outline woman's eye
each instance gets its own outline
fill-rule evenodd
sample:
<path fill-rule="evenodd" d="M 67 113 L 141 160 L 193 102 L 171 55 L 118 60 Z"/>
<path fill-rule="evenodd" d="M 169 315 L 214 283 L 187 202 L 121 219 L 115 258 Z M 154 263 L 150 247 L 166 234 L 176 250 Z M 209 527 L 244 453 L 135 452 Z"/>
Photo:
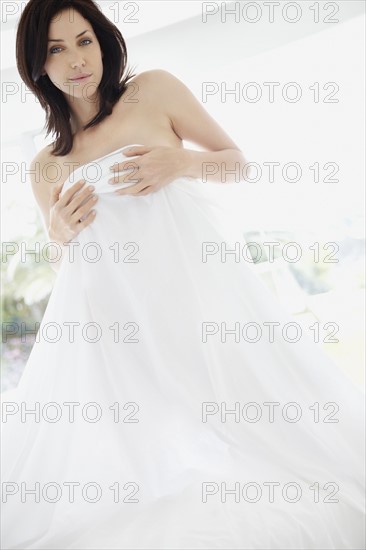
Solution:
<path fill-rule="evenodd" d="M 60 47 L 52 47 L 49 52 L 51 54 L 57 53 L 55 51 L 55 50 L 59 50 L 62 48 Z M 93 42 L 89 39 L 84 39 L 79 43 L 82 44 L 84 42 L 91 42 L 89 43 Z"/>

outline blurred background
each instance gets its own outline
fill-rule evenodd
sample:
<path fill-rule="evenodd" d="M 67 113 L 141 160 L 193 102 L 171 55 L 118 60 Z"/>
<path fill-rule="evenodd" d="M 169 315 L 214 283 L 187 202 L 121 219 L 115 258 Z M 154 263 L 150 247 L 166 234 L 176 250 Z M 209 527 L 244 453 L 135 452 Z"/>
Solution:
<path fill-rule="evenodd" d="M 137 73 L 158 68 L 167 70 L 183 81 L 242 150 L 252 166 L 249 179 L 242 184 L 234 216 L 239 223 L 245 241 L 258 243 L 262 251 L 252 268 L 291 313 L 306 327 L 319 323 L 322 347 L 357 384 L 364 385 L 364 294 L 365 290 L 364 177 L 364 76 L 364 3 L 357 1 L 323 2 L 297 2 L 300 11 L 287 11 L 286 2 L 278 2 L 271 21 L 268 2 L 155 2 L 97 1 L 104 12 L 120 29 L 127 43 L 129 63 Z M 48 262 L 35 262 L 29 254 L 26 262 L 21 262 L 19 252 L 5 258 L 3 252 L 6 243 L 25 243 L 28 249 L 48 240 L 39 209 L 33 196 L 27 170 L 34 155 L 54 139 L 44 131 L 45 117 L 40 105 L 18 77 L 15 58 L 15 35 L 21 9 L 27 2 L 5 2 L 1 2 L 2 159 L 1 210 L 2 274 L 2 391 L 16 387 L 33 345 L 37 326 L 41 320 L 57 275 Z M 302 254 L 298 261 L 290 262 L 284 256 L 282 247 L 291 242 L 299 243 Z M 17 331 L 9 335 L 9 328 L 19 326 L 27 327 L 26 338 Z M 335 322 L 338 326 L 337 343 L 329 343 Z M 276 242 L 274 259 L 268 256 L 268 242 Z M 185 142 L 185 147 L 195 149 L 195 145 Z M 269 83 L 274 83 L 272 98 Z M 276 163 L 273 178 L 270 169 Z"/>

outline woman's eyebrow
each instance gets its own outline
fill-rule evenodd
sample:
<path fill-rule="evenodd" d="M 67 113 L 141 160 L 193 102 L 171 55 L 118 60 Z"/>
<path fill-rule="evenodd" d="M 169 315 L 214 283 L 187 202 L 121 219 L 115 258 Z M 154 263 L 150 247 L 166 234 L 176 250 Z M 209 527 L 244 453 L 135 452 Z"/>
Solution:
<path fill-rule="evenodd" d="M 64 42 L 64 40 L 62 39 L 49 39 L 48 42 Z M 76 38 L 80 37 L 81 36 L 87 32 L 89 31 L 87 30 L 86 30 L 82 32 L 75 37 Z"/>

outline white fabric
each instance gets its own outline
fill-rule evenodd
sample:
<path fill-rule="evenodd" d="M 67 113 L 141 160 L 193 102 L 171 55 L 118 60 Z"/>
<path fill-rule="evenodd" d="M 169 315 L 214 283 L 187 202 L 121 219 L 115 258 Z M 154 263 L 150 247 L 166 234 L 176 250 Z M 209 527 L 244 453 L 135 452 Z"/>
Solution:
<path fill-rule="evenodd" d="M 218 253 L 202 261 L 202 243 L 244 243 L 241 233 L 225 209 L 225 200 L 237 184 L 216 184 L 181 176 L 155 193 L 140 197 L 114 195 L 115 186 L 108 184 L 110 164 L 123 160 L 123 148 L 79 168 L 66 180 L 62 193 L 82 177 L 93 183 L 99 196 L 96 219 L 74 239 L 74 259 L 65 255 L 33 348 L 16 391 L 3 394 L 2 443 L 2 493 L 14 489 L 2 506 L 2 547 L 8 549 L 184 549 L 364 549 L 364 396 L 358 387 L 337 368 L 305 331 L 296 343 L 281 338 L 281 328 L 293 320 L 254 273 L 249 261 L 221 261 Z M 258 323 L 263 335 L 256 343 L 254 329 L 237 343 L 232 333 L 222 342 L 221 322 L 230 330 L 236 324 Z M 97 494 L 91 488 L 84 499 L 80 489 L 90 481 L 99 484 L 102 494 L 97 503 L 86 502 Z M 15 407 L 35 408 L 37 401 L 42 412 L 38 423 L 31 414 L 24 421 Z M 30 494 L 21 502 L 21 481 L 28 490 L 38 481 L 41 489 L 39 503 Z M 57 494 L 50 487 L 45 497 L 41 492 L 50 481 L 59 485 L 59 501 L 47 502 Z M 95 417 L 96 408 L 80 411 L 89 402 L 96 402 L 103 417 L 97 422 L 86 421 Z M 219 331 L 203 340 L 202 327 L 206 321 Z M 281 323 L 272 343 L 268 336 L 268 322 Z M 74 503 L 70 503 L 66 482 L 77 482 Z M 240 417 L 219 414 L 226 408 L 240 407 Z M 57 403 L 61 419 L 51 422 L 57 410 L 43 407 L 49 402 Z M 297 410 L 286 405 L 295 402 L 302 415 L 298 422 L 290 422 Z M 75 403 L 75 421 L 70 423 L 67 402 Z M 120 502 L 113 502 L 112 484 L 119 484 Z M 296 495 L 294 486 L 288 486 L 287 500 L 284 485 L 297 482 L 299 501 L 290 502 Z M 274 404 L 274 422 L 268 422 L 269 401 Z M 210 410 L 206 423 L 202 421 L 203 402 Z M 277 483 L 271 503 L 269 482 Z M 119 422 L 114 422 L 114 412 L 119 402 Z M 97 244 L 102 256 L 93 264 Z M 202 496 L 205 486 L 210 491 L 206 503 Z M 320 419 L 313 421 L 318 402 Z M 263 418 L 249 422 L 261 410 Z M 72 339 L 70 323 L 77 323 Z M 138 502 L 122 502 L 129 495 Z M 323 422 L 326 416 L 339 422 Z M 238 494 L 223 493 L 238 488 Z"/>

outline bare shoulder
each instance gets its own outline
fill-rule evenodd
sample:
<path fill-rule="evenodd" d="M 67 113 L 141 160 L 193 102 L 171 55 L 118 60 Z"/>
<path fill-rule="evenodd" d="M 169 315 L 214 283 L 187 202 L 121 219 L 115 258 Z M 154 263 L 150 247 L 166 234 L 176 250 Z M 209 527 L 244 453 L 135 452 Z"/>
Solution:
<path fill-rule="evenodd" d="M 160 89 L 161 92 L 161 86 L 172 86 L 176 85 L 180 83 L 183 84 L 178 78 L 168 71 L 161 69 L 151 69 L 140 73 L 130 81 L 133 81 L 144 86 L 148 86 L 152 89 Z"/>
<path fill-rule="evenodd" d="M 58 179 L 62 173 L 62 162 L 59 160 L 64 157 L 54 156 L 52 152 L 54 146 L 53 142 L 39 151 L 35 156 L 31 162 L 31 176 L 33 171 L 32 181 L 32 185 L 37 184 L 44 186 L 49 190 L 53 184 L 58 184 Z"/>
<path fill-rule="evenodd" d="M 178 138 L 182 139 L 181 135 L 177 129 L 175 120 L 177 111 L 181 111 L 183 106 L 186 105 L 195 100 L 194 96 L 187 86 L 178 78 L 173 74 L 163 69 L 152 69 L 140 73 L 133 81 L 138 89 L 139 98 L 142 100 L 142 105 L 163 117 L 166 122 Z"/>
<path fill-rule="evenodd" d="M 149 82 L 154 82 L 158 81 L 162 79 L 171 78 L 176 78 L 171 73 L 163 69 L 152 69 L 141 72 L 131 80 L 139 80 Z"/>
<path fill-rule="evenodd" d="M 50 162 L 54 162 L 55 158 L 52 154 L 52 149 L 53 145 L 51 144 L 46 146 L 38 152 L 32 160 L 31 162 L 31 166 L 35 171 L 41 170 Z"/>
<path fill-rule="evenodd" d="M 128 82 L 134 82 L 138 86 L 142 93 L 147 93 L 160 98 L 168 96 L 172 92 L 176 93 L 184 88 L 186 88 L 183 82 L 170 72 L 163 69 L 151 69 L 140 73 Z"/>

